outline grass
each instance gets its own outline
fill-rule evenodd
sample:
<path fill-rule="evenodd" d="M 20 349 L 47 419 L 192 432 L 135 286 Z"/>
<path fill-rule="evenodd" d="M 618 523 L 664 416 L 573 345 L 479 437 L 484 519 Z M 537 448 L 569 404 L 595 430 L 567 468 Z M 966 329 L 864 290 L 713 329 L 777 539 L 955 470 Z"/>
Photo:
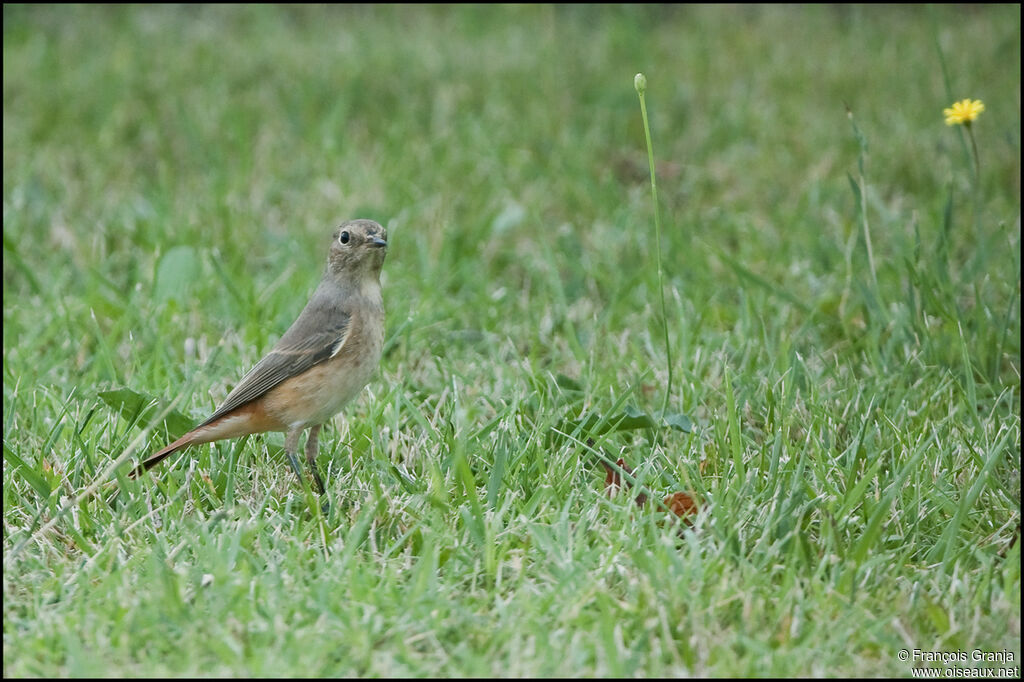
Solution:
<path fill-rule="evenodd" d="M 4 365 L 4 674 L 8 676 L 456 676 L 909 675 L 898 650 L 1020 653 L 1020 439 L 1020 7 L 946 7 L 16 7 L 4 6 Z M 118 474 L 119 503 L 80 497 L 126 449 L 138 458 L 178 435 L 176 424 L 202 420 L 297 315 L 321 274 L 324 245 L 337 222 L 359 216 L 384 222 L 392 242 L 383 276 L 388 322 L 387 353 L 372 385 L 320 438 L 331 506 L 325 515 L 293 480 L 276 434 L 196 448 L 135 483 Z M 667 412 L 692 418 L 693 429 L 620 428 L 659 413 L 667 378 L 646 146 L 632 76 L 643 71 L 659 189 L 668 330 L 675 364 Z M 586 439 L 607 458 L 623 457 L 653 495 L 690 490 L 704 505 L 692 529 L 678 534 L 662 512 L 603 494 L 605 475 Z M 975 127 L 981 175 L 960 130 L 945 127 L 941 110 L 963 96 L 986 102 Z M 108 390 L 156 405 L 139 415 L 102 399 Z"/>

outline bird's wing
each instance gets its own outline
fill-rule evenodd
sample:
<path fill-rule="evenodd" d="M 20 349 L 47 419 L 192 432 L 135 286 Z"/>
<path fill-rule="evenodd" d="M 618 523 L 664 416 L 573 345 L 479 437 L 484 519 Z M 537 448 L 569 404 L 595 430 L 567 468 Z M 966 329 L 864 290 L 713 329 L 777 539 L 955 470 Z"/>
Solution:
<path fill-rule="evenodd" d="M 222 405 L 201 426 L 205 426 L 241 406 L 263 396 L 270 390 L 287 379 L 298 375 L 336 355 L 347 338 L 350 326 L 351 314 L 335 309 L 330 315 L 307 315 L 305 310 L 275 347 L 246 374 L 229 394 Z"/>

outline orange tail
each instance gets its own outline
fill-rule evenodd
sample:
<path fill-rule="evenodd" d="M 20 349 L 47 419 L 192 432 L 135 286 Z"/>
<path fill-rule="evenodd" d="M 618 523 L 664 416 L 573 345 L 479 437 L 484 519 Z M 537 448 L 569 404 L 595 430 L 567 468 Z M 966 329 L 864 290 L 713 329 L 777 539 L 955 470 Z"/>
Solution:
<path fill-rule="evenodd" d="M 149 457 L 140 464 L 129 474 L 129 478 L 134 478 L 148 470 L 172 454 L 192 444 L 195 438 L 195 432 L 193 431 L 186 434 Z"/>
<path fill-rule="evenodd" d="M 146 459 L 131 472 L 130 477 L 134 478 L 151 468 L 175 452 L 190 445 L 195 445 L 272 430 L 287 430 L 287 426 L 268 416 L 260 401 L 246 404 L 214 419 L 206 421 Z"/>

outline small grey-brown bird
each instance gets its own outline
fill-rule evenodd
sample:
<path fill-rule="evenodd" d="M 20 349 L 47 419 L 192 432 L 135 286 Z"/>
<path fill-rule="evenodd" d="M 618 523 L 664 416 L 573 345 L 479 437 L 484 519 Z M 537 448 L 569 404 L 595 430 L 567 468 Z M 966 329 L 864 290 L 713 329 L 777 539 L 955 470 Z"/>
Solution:
<path fill-rule="evenodd" d="M 285 451 L 301 483 L 302 471 L 296 456 L 301 431 L 310 428 L 305 448 L 306 459 L 320 495 L 326 490 L 315 465 L 320 429 L 366 386 L 381 357 L 384 333 L 384 315 L 380 276 L 388 241 L 385 229 L 373 220 L 359 219 L 344 223 L 335 230 L 329 250 L 326 272 L 308 304 L 271 351 L 243 377 L 218 409 L 206 421 L 143 461 L 131 472 L 133 478 L 186 446 L 269 431 L 285 431 Z"/>

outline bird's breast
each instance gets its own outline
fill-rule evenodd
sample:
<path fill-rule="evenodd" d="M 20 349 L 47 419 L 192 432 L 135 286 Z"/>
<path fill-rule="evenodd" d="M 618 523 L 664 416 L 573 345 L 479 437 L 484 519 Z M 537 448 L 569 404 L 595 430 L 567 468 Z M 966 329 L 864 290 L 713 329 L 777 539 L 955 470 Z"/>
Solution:
<path fill-rule="evenodd" d="M 325 422 L 332 418 L 366 386 L 379 364 L 383 346 L 384 329 L 383 310 L 377 305 L 353 314 L 344 341 L 331 358 L 280 384 L 267 394 L 267 410 L 289 425 L 313 425 Z"/>

